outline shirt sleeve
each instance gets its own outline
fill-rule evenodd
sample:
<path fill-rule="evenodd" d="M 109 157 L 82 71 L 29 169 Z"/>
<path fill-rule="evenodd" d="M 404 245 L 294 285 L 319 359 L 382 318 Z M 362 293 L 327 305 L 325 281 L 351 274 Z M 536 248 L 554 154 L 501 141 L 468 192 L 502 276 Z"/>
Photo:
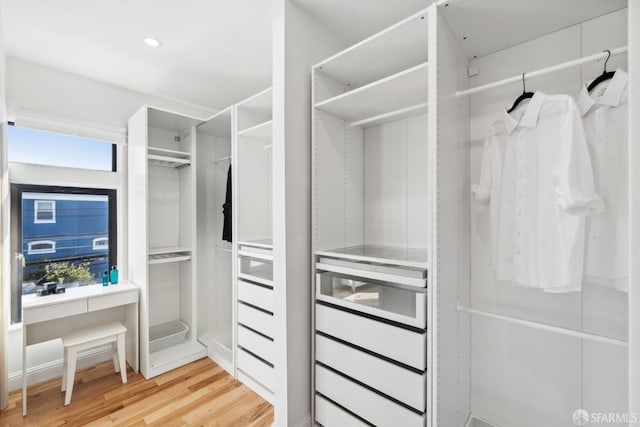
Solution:
<path fill-rule="evenodd" d="M 481 172 L 479 182 L 476 184 L 472 185 L 472 192 L 474 195 L 475 199 L 484 203 L 489 203 L 492 182 L 491 163 L 491 154 L 490 135 L 485 141 L 483 150 L 481 168 Z"/>
<path fill-rule="evenodd" d="M 568 97 L 568 112 L 563 124 L 558 155 L 558 163 L 553 182 L 555 196 L 557 204 L 561 209 L 570 214 L 588 216 L 604 212 L 604 204 L 602 199 L 595 191 L 592 167 L 581 116 L 575 103 L 572 98 Z"/>

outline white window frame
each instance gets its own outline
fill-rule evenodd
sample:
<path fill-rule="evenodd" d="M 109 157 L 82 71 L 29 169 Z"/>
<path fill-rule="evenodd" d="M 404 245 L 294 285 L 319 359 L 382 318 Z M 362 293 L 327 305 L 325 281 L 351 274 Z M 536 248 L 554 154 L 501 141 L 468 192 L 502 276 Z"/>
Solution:
<path fill-rule="evenodd" d="M 39 223 L 56 223 L 56 204 L 55 200 L 34 200 L 34 223 L 38 224 Z M 51 204 L 52 208 L 52 219 L 38 219 L 38 212 L 40 211 L 39 206 L 42 203 Z M 49 211 L 48 209 L 44 210 L 45 211 Z"/>
<path fill-rule="evenodd" d="M 108 237 L 99 237 L 101 238 L 97 238 L 93 239 L 93 250 L 97 250 L 108 249 L 109 247 L 108 243 L 109 239 Z M 106 242 L 106 245 L 99 245 L 100 242 Z"/>
<path fill-rule="evenodd" d="M 28 250 L 27 252 L 29 255 L 34 254 L 38 254 L 55 253 L 56 251 L 56 242 L 52 240 L 42 240 L 38 241 L 28 242 Z M 50 244 L 52 248 L 46 249 L 32 249 L 32 246 L 38 244 Z"/>

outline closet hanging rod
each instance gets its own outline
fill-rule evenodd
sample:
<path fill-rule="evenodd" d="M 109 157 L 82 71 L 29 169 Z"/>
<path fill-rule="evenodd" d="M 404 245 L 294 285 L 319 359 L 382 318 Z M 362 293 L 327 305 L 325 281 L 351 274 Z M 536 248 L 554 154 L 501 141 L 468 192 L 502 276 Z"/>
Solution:
<path fill-rule="evenodd" d="M 552 66 L 527 73 L 523 74 L 525 78 L 531 78 L 547 74 L 591 62 L 607 57 L 608 53 L 606 51 L 569 61 Z M 502 80 L 484 85 L 461 91 L 457 91 L 455 94 L 456 97 L 461 97 L 470 95 L 509 84 L 511 83 L 520 82 L 523 77 L 522 73 L 518 75 Z M 611 56 L 619 55 L 628 51 L 627 45 L 611 50 Z"/>
<path fill-rule="evenodd" d="M 525 320 L 475 309 L 463 306 L 459 304 L 457 306 L 457 311 L 513 323 L 528 327 L 558 334 L 565 335 L 587 340 L 627 347 L 629 342 L 622 340 L 616 339 L 594 334 L 578 331 L 572 329 L 553 326 L 537 322 Z"/>

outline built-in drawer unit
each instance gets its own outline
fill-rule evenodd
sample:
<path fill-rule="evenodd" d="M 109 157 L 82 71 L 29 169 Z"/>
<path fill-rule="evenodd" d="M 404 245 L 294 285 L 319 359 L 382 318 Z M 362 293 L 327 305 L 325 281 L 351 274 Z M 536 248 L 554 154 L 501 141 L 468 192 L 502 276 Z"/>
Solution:
<path fill-rule="evenodd" d="M 315 365 L 315 377 L 316 391 L 340 406 L 360 416 L 373 425 L 381 427 L 424 427 L 426 419 L 425 413 L 420 413 L 390 399 L 320 364 Z M 323 424 L 327 427 L 340 427 L 344 425 L 327 422 Z"/>
<path fill-rule="evenodd" d="M 138 302 L 139 294 L 137 290 L 133 291 L 116 293 L 111 295 L 99 296 L 88 299 L 88 311 L 92 311 L 104 309 Z"/>
<path fill-rule="evenodd" d="M 238 280 L 238 300 L 273 313 L 273 289 L 266 286 Z"/>
<path fill-rule="evenodd" d="M 420 328 L 426 328 L 427 308 L 427 297 L 426 288 L 419 288 L 386 281 L 372 280 L 330 272 L 316 274 L 316 299 L 376 316 L 413 326 Z"/>
<path fill-rule="evenodd" d="M 316 335 L 316 361 L 328 366 L 392 398 L 402 402 L 421 412 L 426 411 L 426 373 L 400 366 L 388 361 L 321 335 Z"/>
<path fill-rule="evenodd" d="M 369 424 L 366 423 L 352 414 L 320 395 L 315 395 L 315 417 L 317 422 L 322 425 L 328 427 L 334 426 L 345 427 L 369 427 Z"/>
<path fill-rule="evenodd" d="M 87 299 L 79 299 L 79 300 L 64 302 L 48 305 L 44 305 L 32 308 L 25 308 L 23 312 L 23 324 L 28 324 L 42 322 L 53 319 L 84 313 L 88 311 Z"/>
<path fill-rule="evenodd" d="M 266 336 L 272 338 L 274 337 L 273 316 L 272 314 L 240 302 L 239 302 L 237 307 L 237 322 Z"/>
<path fill-rule="evenodd" d="M 238 346 L 247 350 L 265 360 L 273 364 L 274 358 L 274 341 L 254 331 L 243 326 L 239 325 L 237 333 Z"/>
<path fill-rule="evenodd" d="M 366 279 L 388 282 L 414 287 L 423 288 L 427 286 L 427 271 L 426 267 L 407 266 L 360 260 L 343 259 L 321 256 L 317 258 L 316 270 L 329 271 L 345 275 L 357 276 Z"/>
<path fill-rule="evenodd" d="M 426 331 L 416 328 L 404 327 L 361 315 L 342 309 L 319 303 L 316 306 L 316 330 L 330 336 L 394 360 L 422 371 L 426 370 Z"/>
<path fill-rule="evenodd" d="M 237 363 L 238 369 L 242 371 L 256 381 L 265 387 L 270 390 L 274 390 L 274 370 L 272 366 L 254 355 L 242 349 L 238 349 L 237 357 L 238 357 Z"/>

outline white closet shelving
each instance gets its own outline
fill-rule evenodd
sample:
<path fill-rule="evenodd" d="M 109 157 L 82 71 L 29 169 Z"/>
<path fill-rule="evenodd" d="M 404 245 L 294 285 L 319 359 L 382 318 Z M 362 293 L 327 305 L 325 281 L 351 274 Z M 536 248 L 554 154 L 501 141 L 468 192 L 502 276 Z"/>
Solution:
<path fill-rule="evenodd" d="M 237 292 L 237 378 L 270 402 L 274 402 L 274 356 L 275 336 L 273 316 L 274 310 L 273 250 L 272 179 L 272 90 L 270 88 L 236 104 L 235 148 L 236 152 L 235 197 L 237 204 L 235 221 L 238 240 L 236 244 Z"/>
<path fill-rule="evenodd" d="M 372 425 L 425 426 L 427 421 L 427 291 L 430 238 L 429 167 L 427 131 L 427 110 L 429 77 L 427 10 L 423 10 L 320 63 L 313 67 L 313 185 L 314 305 L 314 389 L 315 421 L 323 426 L 364 425 L 363 420 Z"/>
<path fill-rule="evenodd" d="M 195 192 L 195 167 L 191 162 L 196 156 L 195 129 L 196 119 L 145 106 L 130 119 L 128 128 L 129 252 L 130 280 L 141 287 L 140 312 L 140 367 L 145 378 L 150 378 L 207 355 L 206 350 L 196 339 L 197 324 L 196 307 L 197 295 L 196 291 L 195 232 L 196 205 Z"/>
<path fill-rule="evenodd" d="M 526 73 L 526 90 L 577 96 L 582 85 L 603 72 L 602 50 L 614 50 L 627 45 L 626 1 L 580 1 L 472 0 L 438 1 L 429 28 L 438 33 L 431 47 L 439 54 L 431 71 L 437 83 L 429 101 L 430 141 L 435 147 L 431 165 L 435 168 L 434 215 L 432 270 L 437 273 L 430 283 L 429 306 L 432 379 L 429 387 L 431 426 L 509 426 L 572 425 L 575 410 L 624 414 L 628 412 L 627 293 L 583 282 L 581 292 L 555 294 L 496 280 L 491 258 L 489 208 L 471 199 L 470 184 L 478 182 L 483 143 L 489 129 L 522 92 L 521 74 Z M 627 68 L 625 53 L 610 58 L 607 69 Z"/>
<path fill-rule="evenodd" d="M 234 304 L 235 300 L 234 281 L 233 243 L 223 240 L 224 217 L 223 206 L 226 202 L 227 181 L 229 168 L 234 168 L 233 153 L 233 142 L 234 110 L 230 106 L 197 126 L 197 157 L 195 161 L 197 168 L 197 205 L 198 278 L 197 282 L 198 294 L 198 340 L 207 347 L 208 356 L 230 373 L 235 374 L 234 356 L 235 352 L 234 329 Z M 230 206 L 227 215 L 232 215 L 232 210 Z"/>

